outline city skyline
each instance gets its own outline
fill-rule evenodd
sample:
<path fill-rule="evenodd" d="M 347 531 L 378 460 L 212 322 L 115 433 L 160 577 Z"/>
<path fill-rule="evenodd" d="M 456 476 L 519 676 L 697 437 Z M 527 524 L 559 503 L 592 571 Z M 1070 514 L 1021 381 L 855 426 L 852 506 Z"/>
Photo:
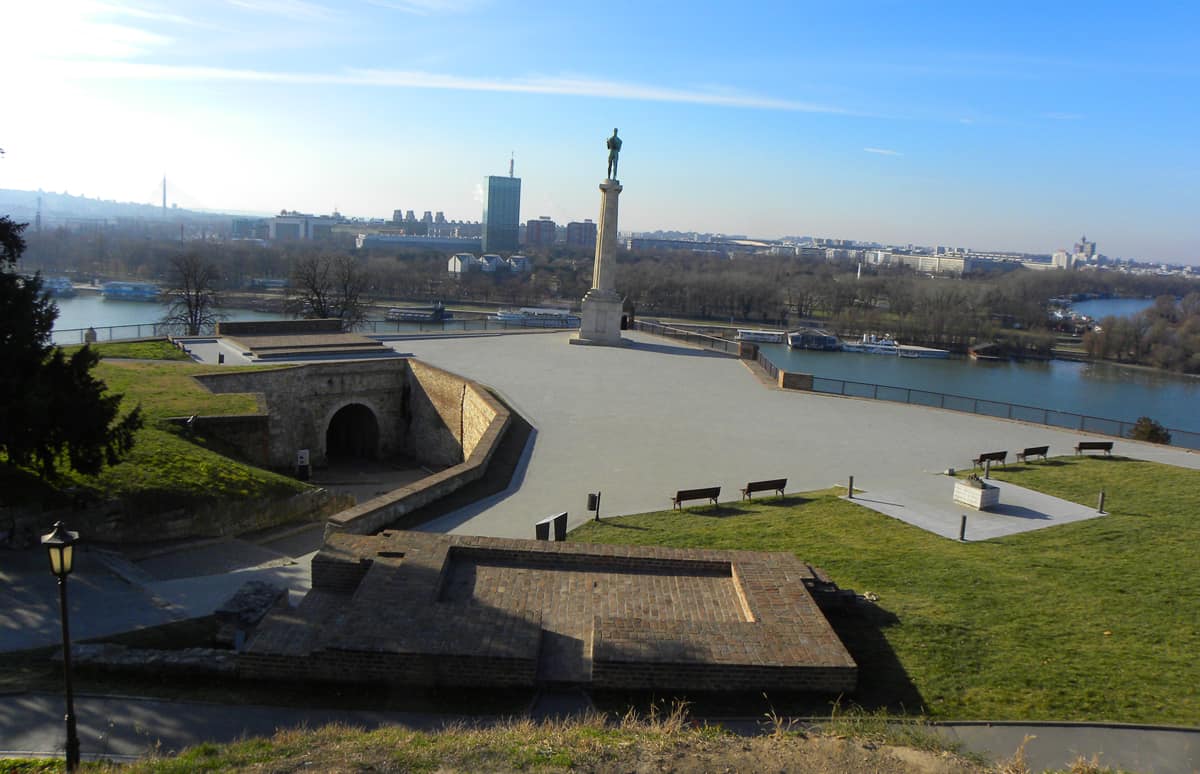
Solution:
<path fill-rule="evenodd" d="M 7 103 L 22 110 L 0 130 L 0 188 L 40 188 L 125 201 L 155 202 L 164 171 L 171 200 L 183 207 L 269 212 L 287 209 L 387 218 L 395 208 L 441 209 L 451 220 L 479 220 L 485 175 L 504 175 L 511 155 L 524 182 L 521 221 L 546 215 L 561 223 L 594 217 L 609 132 L 622 129 L 623 232 L 663 230 L 739 233 L 765 238 L 806 235 L 1050 254 L 1086 232 L 1108 256 L 1197 264 L 1195 113 L 1200 66 L 1188 38 L 1200 16 L 1191 6 L 1082 4 L 997 8 L 875 3 L 853 11 L 798 5 L 741 7 L 617 3 L 586 11 L 475 0 L 365 0 L 337 5 L 305 0 L 229 0 L 219 3 L 72 0 L 21 5 L 5 14 L 10 33 L 0 63 L 21 75 Z"/>

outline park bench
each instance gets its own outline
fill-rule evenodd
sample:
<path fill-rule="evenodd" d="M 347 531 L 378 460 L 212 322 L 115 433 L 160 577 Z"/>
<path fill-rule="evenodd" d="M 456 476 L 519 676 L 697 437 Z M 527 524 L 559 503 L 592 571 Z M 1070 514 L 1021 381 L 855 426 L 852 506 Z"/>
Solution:
<path fill-rule="evenodd" d="M 1016 460 L 1018 463 L 1025 462 L 1030 457 L 1040 456 L 1045 462 L 1048 452 L 1048 445 L 1043 446 L 1029 447 L 1016 454 Z"/>
<path fill-rule="evenodd" d="M 978 457 L 973 460 L 973 466 L 978 467 L 983 466 L 988 461 L 1001 463 L 1002 465 L 1006 465 L 1007 451 L 997 451 L 993 452 L 981 453 Z"/>
<path fill-rule="evenodd" d="M 719 496 L 721 487 L 712 487 L 693 489 L 678 490 L 673 497 L 673 504 L 676 509 L 682 509 L 682 503 L 686 501 L 705 499 L 710 500 L 713 505 L 717 505 L 717 499 Z"/>
<path fill-rule="evenodd" d="M 1113 441 L 1080 441 L 1075 447 L 1075 454 L 1078 455 L 1088 451 L 1103 451 L 1106 457 L 1110 455 L 1113 445 Z"/>
<path fill-rule="evenodd" d="M 786 478 L 749 482 L 741 491 L 743 499 L 752 499 L 753 493 L 764 491 L 775 491 L 781 496 L 783 496 L 787 481 Z"/>

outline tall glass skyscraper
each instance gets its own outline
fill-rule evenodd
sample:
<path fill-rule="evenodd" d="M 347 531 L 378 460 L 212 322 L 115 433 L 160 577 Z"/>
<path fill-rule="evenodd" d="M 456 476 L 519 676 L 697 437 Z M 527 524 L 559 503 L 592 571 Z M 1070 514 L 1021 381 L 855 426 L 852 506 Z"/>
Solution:
<path fill-rule="evenodd" d="M 515 251 L 519 249 L 519 219 L 521 178 L 497 176 L 489 176 L 485 178 L 486 196 L 482 217 L 483 228 L 482 241 L 483 252 Z"/>

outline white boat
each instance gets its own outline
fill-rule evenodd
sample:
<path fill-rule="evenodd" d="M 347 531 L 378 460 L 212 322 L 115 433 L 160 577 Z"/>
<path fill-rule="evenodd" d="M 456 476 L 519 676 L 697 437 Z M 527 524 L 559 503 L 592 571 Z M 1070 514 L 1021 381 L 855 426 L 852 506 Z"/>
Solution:
<path fill-rule="evenodd" d="M 950 354 L 948 350 L 933 348 L 910 345 L 899 345 L 899 356 L 905 358 L 940 359 L 948 359 Z"/>
<path fill-rule="evenodd" d="M 870 334 L 864 334 L 858 342 L 843 342 L 842 351 L 889 355 L 910 358 L 942 359 L 949 358 L 949 350 L 911 345 L 902 345 L 897 343 L 895 339 L 887 335 L 881 337 Z"/>
<path fill-rule="evenodd" d="M 736 340 L 740 341 L 744 341 L 768 343 L 785 343 L 786 332 L 782 331 L 755 329 L 737 329 Z"/>
<path fill-rule="evenodd" d="M 580 318 L 562 309 L 525 307 L 518 309 L 500 309 L 491 319 L 503 323 L 525 327 L 578 327 L 580 323 Z"/>
<path fill-rule="evenodd" d="M 900 345 L 892 338 L 886 335 L 881 337 L 870 334 L 864 334 L 859 341 L 842 342 L 842 351 L 873 354 L 898 355 L 900 350 Z"/>

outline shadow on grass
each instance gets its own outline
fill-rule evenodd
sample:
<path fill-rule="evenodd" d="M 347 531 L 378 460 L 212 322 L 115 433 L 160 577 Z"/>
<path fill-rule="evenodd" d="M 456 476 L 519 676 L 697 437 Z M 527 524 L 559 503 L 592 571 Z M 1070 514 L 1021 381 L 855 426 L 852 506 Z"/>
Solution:
<path fill-rule="evenodd" d="M 714 518 L 724 518 L 753 513 L 753 511 L 743 508 L 731 503 L 721 503 L 715 506 L 710 505 L 706 506 L 698 506 L 682 509 L 682 512 L 690 515 Z"/>
<path fill-rule="evenodd" d="M 747 500 L 746 503 L 750 504 L 789 507 L 799 506 L 809 502 L 813 499 L 796 495 L 783 495 L 785 496 L 768 497 L 755 500 Z"/>
<path fill-rule="evenodd" d="M 846 611 L 829 611 L 827 618 L 837 634 L 858 665 L 858 689 L 851 698 L 854 703 L 868 710 L 885 709 L 892 713 L 921 714 L 926 711 L 925 703 L 915 685 L 884 635 L 884 629 L 899 623 L 898 617 L 890 611 L 877 605 L 864 603 Z"/>

